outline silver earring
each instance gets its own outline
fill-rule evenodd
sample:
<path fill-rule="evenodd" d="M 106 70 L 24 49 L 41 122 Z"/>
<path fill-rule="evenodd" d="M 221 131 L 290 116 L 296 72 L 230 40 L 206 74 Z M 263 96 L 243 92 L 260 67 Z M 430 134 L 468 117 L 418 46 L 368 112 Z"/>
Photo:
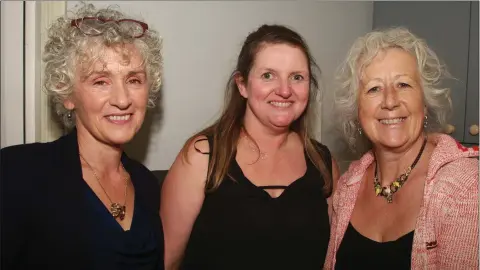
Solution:
<path fill-rule="evenodd" d="M 70 119 L 72 118 L 72 113 L 73 112 L 69 111 L 67 113 L 67 118 Z"/>
<path fill-rule="evenodd" d="M 424 128 L 427 128 L 428 124 L 428 117 L 429 116 L 425 115 L 424 120 Z"/>
<path fill-rule="evenodd" d="M 360 127 L 357 128 L 359 135 L 362 135 L 362 128 Z"/>

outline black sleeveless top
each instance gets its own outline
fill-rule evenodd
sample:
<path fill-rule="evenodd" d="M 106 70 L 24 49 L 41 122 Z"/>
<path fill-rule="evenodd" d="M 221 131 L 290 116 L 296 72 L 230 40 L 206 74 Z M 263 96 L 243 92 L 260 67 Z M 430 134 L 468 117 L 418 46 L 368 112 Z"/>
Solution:
<path fill-rule="evenodd" d="M 193 227 L 183 262 L 182 269 L 207 269 L 211 270 L 220 269 L 225 270 L 244 269 L 300 269 L 304 270 L 313 269 L 322 269 L 324 262 L 330 233 L 327 202 L 323 192 L 324 181 L 320 173 L 305 155 L 307 166 L 305 175 L 290 184 L 278 198 L 273 198 L 262 188 L 256 186 L 246 178 L 235 159 L 230 164 L 229 173 L 236 181 L 226 177 L 216 191 L 206 194 L 202 208 Z M 331 157 L 327 147 L 317 143 L 318 149 L 331 173 Z M 209 137 L 210 153 L 212 150 L 212 141 Z"/>
<path fill-rule="evenodd" d="M 410 269 L 411 263 L 411 254 L 413 241 L 414 231 L 407 234 L 394 241 L 384 242 L 377 242 L 362 235 L 349 223 L 342 242 L 339 247 L 336 257 L 336 270 L 356 269 L 373 269 L 406 270 Z"/>

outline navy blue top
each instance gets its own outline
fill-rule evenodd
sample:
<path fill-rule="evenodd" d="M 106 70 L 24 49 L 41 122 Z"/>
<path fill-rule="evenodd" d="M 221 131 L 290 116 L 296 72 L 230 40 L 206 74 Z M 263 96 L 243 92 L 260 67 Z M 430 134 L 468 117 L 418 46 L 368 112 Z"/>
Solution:
<path fill-rule="evenodd" d="M 95 241 L 92 252 L 94 259 L 96 269 L 136 270 L 152 270 L 163 269 L 158 261 L 159 251 L 155 236 L 155 231 L 149 221 L 145 208 L 137 198 L 137 194 L 135 194 L 134 211 L 130 230 L 125 231 L 107 209 L 91 188 L 87 187 L 85 194 L 93 215 L 97 220 L 98 224 L 92 234 Z"/>
<path fill-rule="evenodd" d="M 336 255 L 336 270 L 359 269 L 379 269 L 406 270 L 410 269 L 411 263 L 411 254 L 414 234 L 414 230 L 394 241 L 382 242 L 377 242 L 366 237 L 361 234 L 349 223 L 343 239 Z"/>
<path fill-rule="evenodd" d="M 322 269 L 324 262 L 328 244 L 330 231 L 327 202 L 323 190 L 324 182 L 320 173 L 306 155 L 307 169 L 306 174 L 289 185 L 278 198 L 273 198 L 263 189 L 255 185 L 246 178 L 235 159 L 232 160 L 228 173 L 235 181 L 227 176 L 216 190 L 206 194 L 203 205 L 194 225 L 184 258 L 182 269 L 234 270 L 273 269 L 300 269 L 304 270 L 315 269 Z M 327 168 L 331 169 L 331 155 L 325 146 L 318 144 L 318 150 L 326 162 Z M 208 140 L 211 149 L 212 141 Z"/>
<path fill-rule="evenodd" d="M 122 163 L 130 175 L 135 191 L 135 206 L 131 232 L 124 232 L 83 179 L 77 139 L 77 133 L 74 129 L 70 134 L 52 142 L 27 144 L 9 147 L 1 149 L 0 172 L 1 245 L 0 254 L 1 269 L 33 269 L 64 270 L 129 269 L 133 270 L 154 269 L 163 269 L 163 258 L 164 248 L 162 224 L 159 215 L 160 191 L 158 180 L 145 166 L 123 154 L 121 158 Z"/>

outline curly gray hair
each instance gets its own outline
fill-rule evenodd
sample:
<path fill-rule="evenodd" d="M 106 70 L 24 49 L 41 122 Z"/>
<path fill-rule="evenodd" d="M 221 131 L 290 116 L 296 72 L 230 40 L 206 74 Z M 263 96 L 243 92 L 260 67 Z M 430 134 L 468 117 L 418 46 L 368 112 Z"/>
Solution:
<path fill-rule="evenodd" d="M 370 143 L 364 136 L 360 136 L 358 130 L 359 129 L 357 96 L 360 84 L 360 78 L 364 69 L 380 51 L 390 48 L 398 48 L 402 49 L 416 57 L 419 72 L 421 78 L 425 105 L 427 109 L 427 115 L 429 120 L 426 132 L 440 131 L 445 126 L 452 108 L 449 88 L 444 88 L 440 87 L 441 80 L 448 77 L 452 78 L 445 66 L 441 63 L 435 52 L 428 47 L 425 41 L 417 37 L 407 29 L 402 27 L 395 27 L 382 30 L 373 31 L 361 37 L 356 40 L 348 53 L 346 58 L 338 70 L 336 78 L 339 85 L 335 90 L 334 96 L 335 102 L 335 112 L 340 122 L 340 128 L 349 146 L 353 150 L 358 150 L 359 142 Z"/>
<path fill-rule="evenodd" d="M 43 55 L 43 60 L 45 64 L 44 77 L 44 90 L 49 95 L 51 103 L 65 128 L 70 129 L 75 126 L 75 117 L 71 117 L 71 112 L 64 107 L 63 102 L 73 91 L 74 78 L 76 66 L 80 63 L 84 66 L 90 67 L 90 71 L 85 70 L 85 72 L 92 72 L 93 64 L 101 58 L 100 53 L 93 48 L 99 47 L 114 47 L 125 44 L 133 44 L 141 53 L 146 70 L 149 84 L 149 90 L 148 107 L 154 107 L 160 91 L 163 67 L 161 49 L 162 51 L 162 41 L 157 32 L 151 29 L 146 30 L 143 36 L 135 39 L 130 32 L 123 29 L 114 20 L 131 19 L 121 12 L 111 7 L 97 10 L 92 4 L 85 4 L 75 12 L 71 12 L 72 16 L 59 17 L 48 29 L 48 36 Z M 89 31 L 94 31 L 97 35 L 87 35 L 77 27 L 72 26 L 72 19 L 80 19 L 90 17 L 108 20 L 104 23 L 89 25 Z M 130 53 L 127 46 L 118 46 L 123 57 L 128 61 Z"/>

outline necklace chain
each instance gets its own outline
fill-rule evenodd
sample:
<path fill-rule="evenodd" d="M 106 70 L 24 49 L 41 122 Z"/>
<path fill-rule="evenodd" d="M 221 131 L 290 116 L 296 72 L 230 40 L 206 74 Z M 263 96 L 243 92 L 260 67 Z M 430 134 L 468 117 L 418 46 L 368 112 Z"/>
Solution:
<path fill-rule="evenodd" d="M 128 184 L 128 176 L 125 177 L 125 186 L 124 197 L 124 201 L 123 205 L 118 203 L 114 203 L 111 199 L 110 197 L 101 183 L 100 180 L 92 166 L 88 163 L 84 157 L 80 154 L 81 159 L 87 164 L 89 168 L 92 172 L 98 183 L 109 200 L 111 204 L 110 207 L 110 213 L 111 211 L 113 217 L 116 218 L 118 217 L 121 221 L 125 218 L 126 210 L 127 190 Z M 126 171 L 122 163 L 120 161 L 120 164 L 123 170 Z"/>
<path fill-rule="evenodd" d="M 379 181 L 378 172 L 378 164 L 375 160 L 374 186 L 376 196 L 381 196 L 385 197 L 388 203 L 392 203 L 393 199 L 393 194 L 395 194 L 405 183 L 407 181 L 410 174 L 417 164 L 425 148 L 427 140 L 427 137 L 425 137 L 421 148 L 416 158 L 412 164 L 406 169 L 405 173 L 401 174 L 397 179 L 388 186 L 382 187 Z"/>
<path fill-rule="evenodd" d="M 268 157 L 267 153 L 261 151 L 259 147 L 250 139 L 248 135 L 244 134 L 243 136 L 247 141 L 248 146 L 252 151 L 257 153 L 259 154 L 259 158 L 262 160 L 266 159 Z"/>

